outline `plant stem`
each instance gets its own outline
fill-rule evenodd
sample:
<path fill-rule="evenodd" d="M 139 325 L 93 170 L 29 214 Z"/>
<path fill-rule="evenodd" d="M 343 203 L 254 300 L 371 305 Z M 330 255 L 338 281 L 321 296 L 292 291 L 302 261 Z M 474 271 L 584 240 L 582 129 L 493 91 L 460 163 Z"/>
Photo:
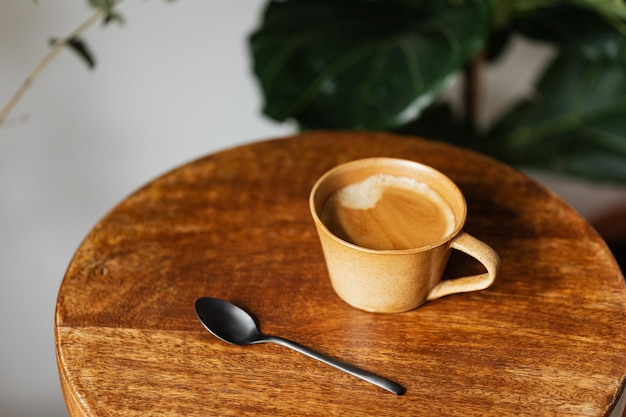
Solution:
<path fill-rule="evenodd" d="M 42 59 L 35 67 L 23 82 L 18 89 L 5 106 L 0 113 L 0 126 L 4 124 L 8 116 L 19 101 L 38 76 L 60 51 L 67 46 L 69 41 L 78 37 L 87 29 L 106 15 L 105 9 L 98 9 L 95 13 L 72 32 L 64 39 L 55 43 L 48 53 Z"/>
<path fill-rule="evenodd" d="M 481 83 L 481 74 L 485 53 L 484 50 L 477 53 L 466 66 L 464 69 L 464 75 L 463 96 L 464 118 L 466 123 L 470 126 L 475 126 L 479 112 L 479 107 Z"/>

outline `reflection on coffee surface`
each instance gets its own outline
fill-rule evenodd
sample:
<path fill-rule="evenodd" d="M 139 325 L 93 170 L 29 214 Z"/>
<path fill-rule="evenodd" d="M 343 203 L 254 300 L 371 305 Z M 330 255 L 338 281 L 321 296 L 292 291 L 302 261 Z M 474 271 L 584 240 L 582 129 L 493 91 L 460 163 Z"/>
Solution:
<path fill-rule="evenodd" d="M 344 240 L 363 247 L 380 250 L 392 250 L 416 248 L 440 241 L 453 231 L 455 221 L 452 209 L 438 193 L 426 184 L 411 178 L 378 173 L 360 182 L 349 185 L 337 191 L 327 200 L 322 209 L 321 220 L 331 232 Z"/>

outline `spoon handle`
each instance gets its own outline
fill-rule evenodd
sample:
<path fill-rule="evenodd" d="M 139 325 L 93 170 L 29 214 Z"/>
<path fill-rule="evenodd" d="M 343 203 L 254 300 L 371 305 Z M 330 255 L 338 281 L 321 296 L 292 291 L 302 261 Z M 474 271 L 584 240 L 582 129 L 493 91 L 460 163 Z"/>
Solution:
<path fill-rule="evenodd" d="M 276 344 L 290 348 L 307 356 L 320 361 L 336 368 L 391 392 L 397 395 L 402 395 L 406 392 L 404 387 L 394 382 L 362 369 L 313 350 L 290 340 L 276 336 L 266 336 L 264 341 Z"/>

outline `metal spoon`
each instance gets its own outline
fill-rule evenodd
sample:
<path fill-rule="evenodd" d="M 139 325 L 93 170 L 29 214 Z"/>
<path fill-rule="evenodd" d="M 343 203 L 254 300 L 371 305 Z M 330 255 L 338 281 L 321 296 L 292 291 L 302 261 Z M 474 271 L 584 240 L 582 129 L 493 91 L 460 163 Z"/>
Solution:
<path fill-rule="evenodd" d="M 195 304 L 196 314 L 206 329 L 218 338 L 228 343 L 239 345 L 245 345 L 261 343 L 273 343 L 287 347 L 339 369 L 398 395 L 404 394 L 405 388 L 398 384 L 374 374 L 315 351 L 292 341 L 280 337 L 264 335 L 260 331 L 254 318 L 241 308 L 231 303 L 217 298 L 204 297 L 196 300 Z"/>

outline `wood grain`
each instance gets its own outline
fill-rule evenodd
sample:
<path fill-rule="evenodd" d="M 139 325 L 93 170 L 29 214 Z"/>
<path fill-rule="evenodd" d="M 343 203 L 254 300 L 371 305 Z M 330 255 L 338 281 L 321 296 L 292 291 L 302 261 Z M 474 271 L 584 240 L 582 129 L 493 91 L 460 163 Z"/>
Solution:
<path fill-rule="evenodd" d="M 61 381 L 70 416 L 322 415 L 597 416 L 621 415 L 624 405 L 618 402 L 626 384 L 626 288 L 623 277 L 604 242 L 588 224 L 559 198 L 517 171 L 485 157 L 439 143 L 387 134 L 344 132 L 313 132 L 234 148 L 193 161 L 158 178 L 130 195 L 94 226 L 75 254 L 59 291 L 55 321 L 56 347 Z M 316 179 L 330 168 L 345 161 L 372 156 L 400 157 L 426 163 L 447 174 L 460 186 L 468 201 L 467 231 L 492 246 L 503 259 L 502 275 L 489 290 L 455 295 L 436 300 L 408 313 L 389 315 L 367 313 L 348 306 L 337 297 L 330 286 L 316 232 L 308 210 L 308 194 Z M 276 345 L 230 346 L 208 334 L 195 317 L 194 300 L 203 295 L 228 299 L 255 313 L 266 333 L 283 336 L 402 383 L 408 391 L 401 398 Z M 454 254 L 445 276 L 473 274 L 478 266 L 466 256 Z"/>

